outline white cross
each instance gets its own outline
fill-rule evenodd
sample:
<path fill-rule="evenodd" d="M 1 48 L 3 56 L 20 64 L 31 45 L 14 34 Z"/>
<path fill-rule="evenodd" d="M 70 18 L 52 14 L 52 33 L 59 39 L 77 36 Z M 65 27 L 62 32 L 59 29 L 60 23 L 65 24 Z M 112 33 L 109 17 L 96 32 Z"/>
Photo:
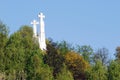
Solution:
<path fill-rule="evenodd" d="M 44 13 L 39 13 L 38 17 L 39 17 L 42 22 L 44 20 L 42 19 L 46 17 L 42 14 Z"/>
<path fill-rule="evenodd" d="M 32 26 L 37 26 L 35 25 L 40 24 L 35 20 L 34 20 L 30 23 L 34 25 Z"/>
<path fill-rule="evenodd" d="M 34 37 L 37 37 L 37 28 L 36 30 L 37 24 L 40 24 L 35 20 L 34 20 L 30 23 L 33 24 L 33 31 Z"/>

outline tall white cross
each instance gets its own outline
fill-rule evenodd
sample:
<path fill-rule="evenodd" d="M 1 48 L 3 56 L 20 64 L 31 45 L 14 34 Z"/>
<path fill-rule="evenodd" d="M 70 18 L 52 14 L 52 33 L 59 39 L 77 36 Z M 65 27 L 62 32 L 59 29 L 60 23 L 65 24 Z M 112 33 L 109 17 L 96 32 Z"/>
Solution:
<path fill-rule="evenodd" d="M 45 34 L 45 30 L 44 25 L 45 27 L 44 20 L 42 20 L 46 17 L 42 14 L 44 13 L 40 13 L 41 14 L 38 14 L 39 19 L 40 17 L 40 31 L 39 42 L 40 46 L 38 46 L 42 49 L 40 50 L 46 50 L 46 45 Z"/>
<path fill-rule="evenodd" d="M 40 21 L 43 21 L 43 17 L 44 18 L 46 17 L 42 14 L 44 13 L 39 13 L 38 16 L 40 19 Z"/>
<path fill-rule="evenodd" d="M 38 26 L 36 25 L 40 23 L 35 20 L 34 20 L 30 23 L 33 24 L 33 37 L 37 37 L 37 28 L 36 27 Z"/>

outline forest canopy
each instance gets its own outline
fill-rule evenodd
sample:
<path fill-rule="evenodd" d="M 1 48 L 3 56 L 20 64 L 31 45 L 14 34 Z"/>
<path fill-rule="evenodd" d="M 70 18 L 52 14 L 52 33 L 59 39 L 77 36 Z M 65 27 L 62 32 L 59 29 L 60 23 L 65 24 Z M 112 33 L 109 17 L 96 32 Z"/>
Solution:
<path fill-rule="evenodd" d="M 80 45 L 72 46 L 67 42 L 65 41 L 55 42 L 51 39 L 46 39 L 47 48 L 46 52 L 39 49 L 39 45 L 38 44 L 33 37 L 33 32 L 32 27 L 31 27 L 27 25 L 21 26 L 19 30 L 18 30 L 12 34 L 9 34 L 9 29 L 4 23 L 0 22 L 0 80 L 119 80 L 120 78 L 120 46 L 116 47 L 115 59 L 109 59 L 108 56 L 110 54 L 107 48 L 101 48 L 95 51 L 94 51 L 90 45 Z"/>

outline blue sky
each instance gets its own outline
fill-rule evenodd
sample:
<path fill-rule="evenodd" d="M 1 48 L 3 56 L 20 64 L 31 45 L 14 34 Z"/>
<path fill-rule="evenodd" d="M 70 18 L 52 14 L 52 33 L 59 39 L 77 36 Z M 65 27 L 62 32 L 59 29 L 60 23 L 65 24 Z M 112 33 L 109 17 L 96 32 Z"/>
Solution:
<path fill-rule="evenodd" d="M 54 39 L 52 40 L 59 41 L 65 40 L 68 41 L 68 42 L 73 44 L 84 45 L 90 45 L 96 50 L 99 48 L 105 47 L 105 48 L 109 49 L 110 55 L 112 56 L 115 52 L 115 48 L 118 46 L 120 46 L 120 0 L 1 0 L 0 3 L 0 18 L 10 29 L 11 33 L 12 33 L 20 28 L 20 26 L 24 25 L 28 25 L 33 26 L 29 23 L 34 19 L 38 20 L 38 18 L 37 16 L 39 12 L 43 12 L 45 15 L 46 16 L 45 21 L 46 34 L 47 38 L 50 37 Z"/>

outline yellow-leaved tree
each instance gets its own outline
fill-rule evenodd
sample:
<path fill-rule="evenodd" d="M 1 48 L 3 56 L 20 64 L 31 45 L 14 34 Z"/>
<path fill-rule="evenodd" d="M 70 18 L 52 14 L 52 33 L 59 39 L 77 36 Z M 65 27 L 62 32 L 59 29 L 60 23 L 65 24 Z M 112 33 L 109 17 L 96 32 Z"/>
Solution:
<path fill-rule="evenodd" d="M 86 79 L 86 73 L 85 75 L 86 70 L 90 67 L 89 66 L 88 62 L 85 61 L 82 56 L 79 56 L 81 55 L 75 52 L 68 52 L 65 56 L 65 62 L 68 68 L 73 74 L 75 80 L 82 80 Z"/>

